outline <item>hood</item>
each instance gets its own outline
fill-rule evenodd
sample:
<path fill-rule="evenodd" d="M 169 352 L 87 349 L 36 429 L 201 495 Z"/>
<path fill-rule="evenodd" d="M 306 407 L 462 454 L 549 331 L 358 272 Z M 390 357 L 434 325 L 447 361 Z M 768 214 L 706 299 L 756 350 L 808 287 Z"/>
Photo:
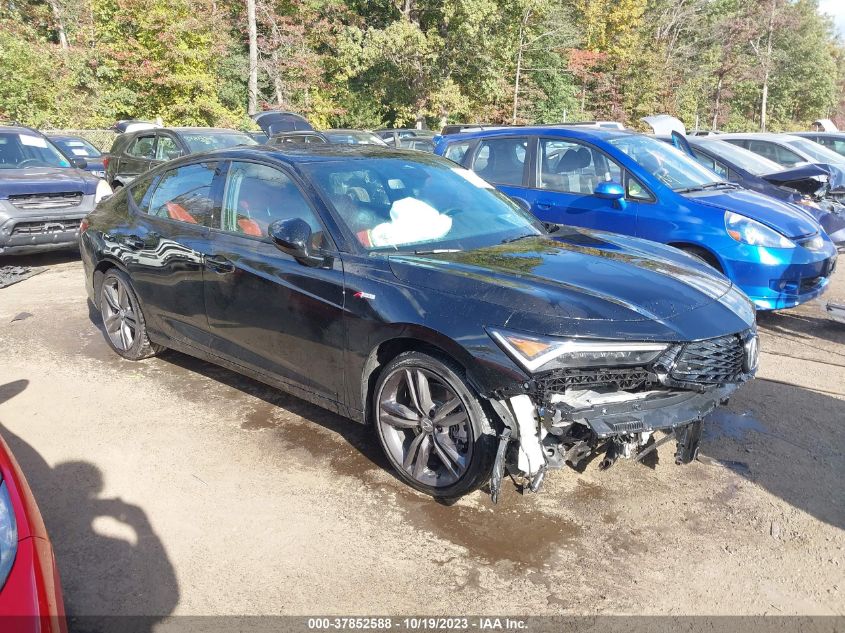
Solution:
<path fill-rule="evenodd" d="M 825 189 L 830 179 L 830 171 L 821 165 L 810 164 L 761 176 L 764 180 L 775 185 L 790 188 L 809 196 L 816 194 L 821 189 Z"/>
<path fill-rule="evenodd" d="M 429 255 L 394 255 L 389 257 L 392 274 L 406 283 L 502 306 L 518 313 L 544 315 L 547 334 L 571 329 L 571 320 L 615 322 L 621 332 L 623 322 L 662 321 L 722 300 L 728 294 L 737 294 L 729 280 L 693 258 L 672 248 L 622 236 L 565 227 L 554 237 L 525 238 L 515 242 L 467 251 Z M 753 311 L 746 299 L 744 318 L 753 320 Z"/>
<path fill-rule="evenodd" d="M 265 111 L 251 115 L 255 122 L 268 137 L 285 132 L 298 131 L 313 131 L 314 129 L 308 120 L 298 114 L 287 112 Z"/>
<path fill-rule="evenodd" d="M 72 192 L 80 191 L 86 195 L 95 194 L 98 178 L 83 170 L 72 168 L 62 168 L 40 167 L 35 168 L 0 170 L 0 198 L 5 198 L 11 195 Z"/>
<path fill-rule="evenodd" d="M 762 223 L 791 239 L 801 238 L 818 232 L 818 224 L 810 217 L 800 212 L 788 203 L 746 189 L 733 189 L 729 190 L 712 190 L 686 196 L 688 200 L 740 214 Z"/>

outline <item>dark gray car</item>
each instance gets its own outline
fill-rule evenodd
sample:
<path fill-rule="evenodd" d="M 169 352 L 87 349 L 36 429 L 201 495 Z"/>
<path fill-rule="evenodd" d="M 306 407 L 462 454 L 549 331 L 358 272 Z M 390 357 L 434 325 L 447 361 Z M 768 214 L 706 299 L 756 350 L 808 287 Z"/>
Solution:
<path fill-rule="evenodd" d="M 235 130 L 222 128 L 181 127 L 177 128 L 156 128 L 140 130 L 119 135 L 114 141 L 106 163 L 106 180 L 115 189 L 125 186 L 137 177 L 164 162 L 185 155 L 217 149 L 223 149 L 239 145 L 256 145 L 257 141 L 246 133 Z"/>

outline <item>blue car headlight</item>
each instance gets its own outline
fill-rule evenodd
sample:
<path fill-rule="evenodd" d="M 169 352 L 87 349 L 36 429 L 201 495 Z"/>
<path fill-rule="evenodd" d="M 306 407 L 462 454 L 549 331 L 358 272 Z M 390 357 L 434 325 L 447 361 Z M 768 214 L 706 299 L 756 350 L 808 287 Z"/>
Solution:
<path fill-rule="evenodd" d="M 17 527 L 14 512 L 6 483 L 3 480 L 0 484 L 0 590 L 4 586 L 16 557 L 18 540 L 17 535 Z"/>
<path fill-rule="evenodd" d="M 488 328 L 489 334 L 507 354 L 530 374 L 561 368 L 573 368 L 615 366 L 636 366 L 645 365 L 653 361 L 669 346 L 665 343 L 545 337 L 498 329 Z"/>
<path fill-rule="evenodd" d="M 730 211 L 725 211 L 725 226 L 728 234 L 738 242 L 756 246 L 771 248 L 795 248 L 796 244 L 780 233 L 757 221 L 747 217 Z"/>

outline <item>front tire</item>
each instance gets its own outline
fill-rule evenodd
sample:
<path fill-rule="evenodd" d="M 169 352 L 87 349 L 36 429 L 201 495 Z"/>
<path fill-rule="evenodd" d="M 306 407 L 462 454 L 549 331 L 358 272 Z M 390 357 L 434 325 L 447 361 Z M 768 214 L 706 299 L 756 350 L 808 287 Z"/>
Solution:
<path fill-rule="evenodd" d="M 136 294 L 128 276 L 120 270 L 114 268 L 106 271 L 100 287 L 99 304 L 107 341 L 114 351 L 127 360 L 140 360 L 151 357 L 162 351 L 163 347 L 151 342 L 147 335 L 145 319 Z"/>
<path fill-rule="evenodd" d="M 483 432 L 486 417 L 478 397 L 463 375 L 463 371 L 453 362 L 418 352 L 409 351 L 399 355 L 384 368 L 375 386 L 373 397 L 373 423 L 381 446 L 400 479 L 418 490 L 437 498 L 455 499 L 477 489 L 489 479 L 496 450 L 495 438 Z"/>

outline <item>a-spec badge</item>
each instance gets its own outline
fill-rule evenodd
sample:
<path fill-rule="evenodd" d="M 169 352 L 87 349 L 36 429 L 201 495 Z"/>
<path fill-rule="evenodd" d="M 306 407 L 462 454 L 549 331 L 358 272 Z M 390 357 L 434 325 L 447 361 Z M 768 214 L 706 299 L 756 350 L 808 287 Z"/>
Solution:
<path fill-rule="evenodd" d="M 357 291 L 353 296 L 360 299 L 372 300 L 376 298 L 377 297 L 373 294 L 361 291 Z"/>

